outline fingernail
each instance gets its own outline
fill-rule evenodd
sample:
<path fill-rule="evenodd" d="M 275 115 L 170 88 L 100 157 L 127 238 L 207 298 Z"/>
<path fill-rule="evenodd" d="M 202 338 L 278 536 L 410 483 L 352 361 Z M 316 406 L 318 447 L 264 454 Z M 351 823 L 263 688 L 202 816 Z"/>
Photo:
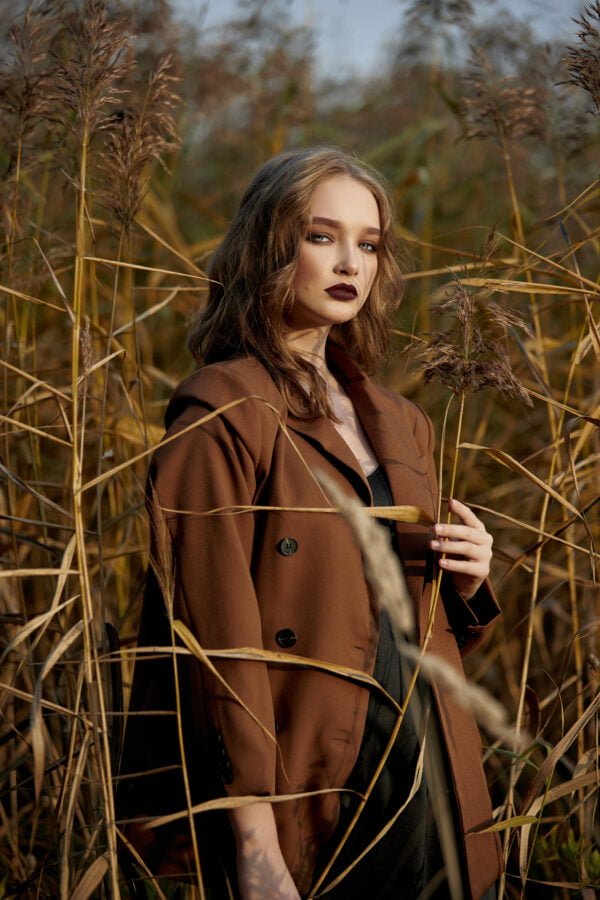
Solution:
<path fill-rule="evenodd" d="M 441 535 L 439 534 L 444 534 L 445 530 L 445 526 L 442 524 L 438 524 L 435 526 L 435 530 L 436 534 Z"/>
<path fill-rule="evenodd" d="M 435 549 L 438 549 L 440 546 L 440 542 L 436 540 L 432 540 L 431 543 L 431 547 Z"/>

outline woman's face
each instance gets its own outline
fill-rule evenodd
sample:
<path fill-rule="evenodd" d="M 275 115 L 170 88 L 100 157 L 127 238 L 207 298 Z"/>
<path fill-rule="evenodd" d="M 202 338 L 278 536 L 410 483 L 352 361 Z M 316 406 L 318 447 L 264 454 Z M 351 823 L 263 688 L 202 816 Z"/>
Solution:
<path fill-rule="evenodd" d="M 380 236 L 380 217 L 377 203 L 371 191 L 362 183 L 347 175 L 335 175 L 319 183 L 313 193 L 310 206 L 310 220 L 301 243 L 294 284 L 294 302 L 288 322 L 292 329 L 313 329 L 345 323 L 355 317 L 367 299 L 377 271 L 377 247 Z"/>

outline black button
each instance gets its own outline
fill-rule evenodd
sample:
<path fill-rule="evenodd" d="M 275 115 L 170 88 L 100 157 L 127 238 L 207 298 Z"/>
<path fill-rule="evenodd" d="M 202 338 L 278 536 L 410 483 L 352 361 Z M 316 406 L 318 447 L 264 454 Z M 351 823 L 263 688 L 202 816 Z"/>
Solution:
<path fill-rule="evenodd" d="M 283 648 L 288 648 L 294 646 L 297 640 L 297 636 L 293 630 L 289 628 L 285 628 L 276 633 L 276 641 L 279 646 Z"/>
<path fill-rule="evenodd" d="M 280 541 L 278 545 L 278 549 L 281 554 L 285 556 L 290 556 L 297 552 L 298 546 L 298 541 L 291 537 L 285 537 Z"/>

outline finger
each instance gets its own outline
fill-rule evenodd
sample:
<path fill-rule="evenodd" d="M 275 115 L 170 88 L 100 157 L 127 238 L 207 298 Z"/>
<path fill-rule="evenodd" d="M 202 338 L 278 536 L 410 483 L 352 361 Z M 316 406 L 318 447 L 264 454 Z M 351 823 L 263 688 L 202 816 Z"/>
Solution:
<path fill-rule="evenodd" d="M 475 561 L 479 560 L 487 562 L 492 558 L 491 550 L 486 546 L 466 541 L 436 540 L 430 542 L 431 548 L 440 553 L 448 553 L 454 556 L 459 555 L 471 560 Z"/>
<path fill-rule="evenodd" d="M 436 538 L 442 537 L 457 540 L 466 540 L 478 544 L 483 544 L 491 546 L 493 541 L 492 537 L 485 529 L 482 531 L 470 526 L 439 523 L 433 526 Z"/>
<path fill-rule="evenodd" d="M 461 559 L 456 559 L 446 558 L 439 561 L 439 565 L 448 571 L 467 575 L 483 579 L 488 575 L 489 571 L 488 567 L 478 562 L 474 562 Z"/>
<path fill-rule="evenodd" d="M 457 515 L 468 525 L 478 530 L 485 529 L 485 527 L 481 521 L 468 506 L 455 498 L 450 498 L 448 502 L 450 511 Z"/>

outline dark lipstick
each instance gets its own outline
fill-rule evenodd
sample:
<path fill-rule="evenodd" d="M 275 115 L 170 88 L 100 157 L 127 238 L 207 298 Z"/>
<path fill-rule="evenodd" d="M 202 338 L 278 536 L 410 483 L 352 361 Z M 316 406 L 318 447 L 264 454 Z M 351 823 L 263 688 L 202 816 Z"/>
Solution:
<path fill-rule="evenodd" d="M 356 288 L 353 285 L 344 283 L 338 283 L 326 289 L 326 292 L 334 299 L 344 301 L 354 300 L 358 295 Z"/>

